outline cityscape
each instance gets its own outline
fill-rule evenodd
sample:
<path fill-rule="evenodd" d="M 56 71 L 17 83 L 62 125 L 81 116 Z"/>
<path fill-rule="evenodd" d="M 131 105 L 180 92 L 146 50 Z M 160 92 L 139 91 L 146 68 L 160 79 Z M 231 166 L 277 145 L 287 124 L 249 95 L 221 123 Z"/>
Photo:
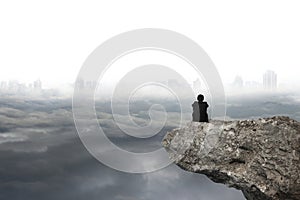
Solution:
<path fill-rule="evenodd" d="M 40 92 L 42 89 L 42 83 L 40 79 L 38 79 L 29 84 L 21 83 L 19 81 L 15 80 L 5 81 L 1 81 L 0 86 L 0 88 L 1 92 L 10 93 L 23 93 Z"/>
<path fill-rule="evenodd" d="M 262 82 L 254 81 L 244 81 L 242 77 L 238 75 L 235 78 L 231 85 L 231 89 L 239 89 L 243 88 L 260 90 L 269 91 L 276 91 L 276 90 L 278 87 L 277 79 L 277 75 L 274 71 L 270 70 L 267 70 L 262 76 Z"/>
<path fill-rule="evenodd" d="M 245 87 L 246 88 L 262 89 L 269 90 L 276 90 L 278 86 L 277 81 L 277 75 L 274 71 L 270 70 L 267 70 L 262 76 L 262 82 L 252 81 L 244 81 L 242 77 L 237 75 L 234 80 L 232 84 L 232 87 L 237 89 Z"/>
<path fill-rule="evenodd" d="M 48 94 L 55 95 L 65 92 L 58 88 L 43 88 L 43 84 L 41 80 L 37 79 L 31 83 L 21 83 L 16 80 L 2 81 L 0 83 L 0 93 L 12 95 L 16 94 L 21 95 L 29 95 L 36 94 L 34 95 L 44 94 L 42 95 Z M 275 71 L 268 70 L 263 74 L 261 76 L 261 82 L 255 81 L 243 80 L 242 76 L 236 75 L 232 83 L 225 85 L 225 90 L 229 91 L 239 91 L 244 88 L 245 89 L 256 91 L 276 91 L 278 87 L 278 77 Z M 175 79 L 169 79 L 161 83 L 173 87 L 178 87 L 183 89 L 190 88 L 196 93 L 200 93 L 207 90 L 207 89 L 203 80 L 197 79 L 189 83 L 179 81 Z M 68 84 L 69 90 L 80 89 L 87 89 L 85 90 L 94 89 L 97 85 L 97 81 L 93 81 L 78 79 L 74 84 Z"/>

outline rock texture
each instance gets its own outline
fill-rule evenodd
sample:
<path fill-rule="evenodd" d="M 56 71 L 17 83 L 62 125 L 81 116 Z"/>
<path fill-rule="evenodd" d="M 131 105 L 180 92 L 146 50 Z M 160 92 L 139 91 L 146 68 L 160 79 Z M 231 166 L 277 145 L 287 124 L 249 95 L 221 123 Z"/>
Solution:
<path fill-rule="evenodd" d="M 164 138 L 162 143 L 176 164 L 185 170 L 206 175 L 212 180 L 219 183 L 223 183 L 230 187 L 234 187 L 242 191 L 246 199 L 251 200 L 300 200 L 300 123 L 287 117 L 274 117 L 254 120 L 228 121 L 212 121 L 208 123 L 191 122 L 185 127 L 168 132 Z"/>

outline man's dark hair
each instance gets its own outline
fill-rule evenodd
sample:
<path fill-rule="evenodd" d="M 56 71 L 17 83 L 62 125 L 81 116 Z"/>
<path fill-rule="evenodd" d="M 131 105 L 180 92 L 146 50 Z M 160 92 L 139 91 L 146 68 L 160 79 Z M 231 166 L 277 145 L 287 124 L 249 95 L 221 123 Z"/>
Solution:
<path fill-rule="evenodd" d="M 201 94 L 199 94 L 197 98 L 198 101 L 202 102 L 204 100 L 204 96 Z"/>

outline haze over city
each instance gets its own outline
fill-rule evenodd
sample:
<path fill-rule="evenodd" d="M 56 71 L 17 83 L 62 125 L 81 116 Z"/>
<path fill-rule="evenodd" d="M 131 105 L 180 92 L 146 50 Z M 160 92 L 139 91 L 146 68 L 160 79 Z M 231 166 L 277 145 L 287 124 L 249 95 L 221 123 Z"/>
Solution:
<path fill-rule="evenodd" d="M 117 2 L 119 6 L 115 7 L 115 1 L 107 2 L 104 6 L 99 2 L 92 6 L 78 2 L 61 2 L 58 7 L 56 2 L 44 4 L 35 2 L 37 9 L 29 3 L 18 1 L 17 5 L 11 2 L 2 2 L 0 16 L 2 23 L 2 29 L 0 41 L 1 45 L 0 49 L 1 57 L 0 63 L 1 69 L 0 80 L 6 81 L 11 80 L 17 80 L 28 83 L 40 78 L 44 88 L 50 88 L 68 83 L 73 83 L 81 66 L 89 54 L 100 44 L 114 35 L 130 30 L 143 27 L 159 27 L 176 31 L 186 35 L 199 44 L 208 54 L 215 64 L 225 85 L 231 83 L 238 74 L 246 81 L 261 81 L 262 74 L 268 69 L 275 71 L 278 75 L 278 85 L 282 83 L 292 87 L 299 84 L 298 72 L 300 64 L 297 53 L 300 49 L 300 31 L 298 25 L 299 13 L 296 1 L 288 1 L 283 4 L 279 1 L 257 1 L 245 3 L 236 1 L 224 2 L 204 2 L 196 6 L 190 6 L 195 3 L 180 4 L 169 1 L 160 2 L 160 6 L 134 1 L 135 5 L 141 9 L 136 9 L 125 2 Z M 169 15 L 165 15 L 166 8 L 172 4 L 172 9 L 168 11 Z M 229 6 L 232 2 L 236 6 Z M 116 11 L 111 14 L 110 9 Z M 68 9 L 71 4 L 73 9 Z M 67 9 L 69 14 L 64 14 Z M 77 15 L 79 11 L 82 15 Z M 126 11 L 123 7 L 127 7 Z"/>

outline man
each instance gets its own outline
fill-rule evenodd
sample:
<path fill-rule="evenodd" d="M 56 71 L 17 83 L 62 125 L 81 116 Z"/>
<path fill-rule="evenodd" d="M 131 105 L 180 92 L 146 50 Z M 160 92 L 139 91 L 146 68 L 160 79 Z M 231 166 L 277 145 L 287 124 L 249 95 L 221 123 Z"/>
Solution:
<path fill-rule="evenodd" d="M 193 121 L 200 122 L 208 122 L 208 118 L 207 109 L 209 106 L 206 101 L 205 103 L 204 100 L 204 96 L 201 94 L 199 94 L 197 98 L 198 102 L 196 100 L 192 105 L 193 109 L 192 118 L 193 116 Z"/>

